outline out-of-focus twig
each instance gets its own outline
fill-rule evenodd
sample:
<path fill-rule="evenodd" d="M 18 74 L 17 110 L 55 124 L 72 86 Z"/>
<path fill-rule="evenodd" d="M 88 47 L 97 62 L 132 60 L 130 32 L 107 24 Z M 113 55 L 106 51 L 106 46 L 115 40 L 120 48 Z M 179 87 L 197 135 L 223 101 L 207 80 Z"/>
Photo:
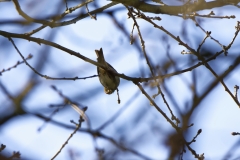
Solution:
<path fill-rule="evenodd" d="M 123 112 L 124 110 L 125 112 L 126 108 L 130 106 L 132 102 L 137 99 L 136 97 L 138 96 L 140 92 L 138 90 L 133 96 L 129 98 L 129 99 L 124 106 L 119 109 L 115 114 L 104 123 L 99 127 L 95 130 L 98 130 L 99 131 L 103 129 L 111 123 L 113 123 L 118 116 L 120 116 Z"/>

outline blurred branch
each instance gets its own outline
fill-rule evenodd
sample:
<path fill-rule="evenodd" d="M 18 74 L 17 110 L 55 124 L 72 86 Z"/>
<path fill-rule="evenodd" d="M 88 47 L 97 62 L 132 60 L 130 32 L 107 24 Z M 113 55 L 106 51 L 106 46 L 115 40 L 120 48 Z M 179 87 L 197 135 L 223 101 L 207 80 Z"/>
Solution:
<path fill-rule="evenodd" d="M 22 10 L 18 2 L 18 0 L 12 0 L 15 6 L 17 11 L 19 14 L 20 15 L 25 19 L 30 22 L 33 22 L 42 24 L 48 26 L 52 26 L 50 25 L 54 23 L 54 21 L 57 21 L 61 19 L 66 15 L 87 4 L 93 1 L 94 0 L 88 0 L 85 2 L 78 5 L 74 7 L 72 7 L 68 9 L 63 13 L 61 15 L 57 16 L 51 21 L 42 20 L 33 18 L 29 16 L 23 11 Z"/>
<path fill-rule="evenodd" d="M 67 7 L 67 3 L 65 0 L 66 6 L 66 11 L 60 15 L 56 16 L 55 17 L 51 22 L 52 23 L 61 19 L 66 16 L 66 15 L 71 13 L 77 9 L 83 6 L 88 4 L 89 3 L 93 1 L 94 0 L 87 0 L 87 1 L 78 5 L 74 7 L 69 8 Z M 37 32 L 38 32 L 48 26 L 48 25 L 45 24 L 48 23 L 47 21 L 46 23 L 40 23 L 43 24 L 43 25 L 27 33 L 24 34 L 29 36 L 36 33 Z M 16 0 L 14 2 L 14 3 L 17 7 L 18 5 L 17 10 L 21 16 L 22 11 L 24 13 L 21 9 L 20 6 Z"/>
<path fill-rule="evenodd" d="M 185 139 L 183 135 L 183 133 L 182 133 L 184 128 L 181 128 L 174 124 L 171 120 L 163 111 L 151 98 L 139 83 L 136 83 L 136 84 L 139 88 L 141 91 L 146 97 L 150 102 L 157 110 L 171 125 L 176 131 L 178 135 L 182 139 L 184 143 L 192 154 L 196 157 L 194 158 L 199 158 L 199 156 L 190 146 L 191 142 L 190 145 Z"/>
<path fill-rule="evenodd" d="M 8 115 L 3 114 L 0 118 L 0 126 L 9 120 L 19 115 L 23 115 L 26 114 L 26 111 L 24 107 L 24 100 L 26 100 L 31 93 L 30 93 L 34 88 L 36 86 L 37 82 L 33 80 L 32 80 L 27 83 L 27 84 L 22 86 L 23 89 L 15 96 L 11 95 L 11 94 L 8 90 L 5 85 L 0 82 L 0 87 L 4 94 L 5 95 L 11 100 L 14 105 L 13 104 L 14 110 L 12 114 Z M 7 107 L 6 109 L 10 110 L 12 110 Z M 12 108 L 12 105 L 11 106 Z"/>
<path fill-rule="evenodd" d="M 222 7 L 228 5 L 233 5 L 233 6 L 239 3 L 240 1 L 240 0 L 218 1 L 214 1 L 206 2 L 205 0 L 194 2 L 196 3 L 190 3 L 186 2 L 184 5 L 180 6 L 170 6 L 163 4 L 165 5 L 155 5 L 149 4 L 143 1 L 137 0 L 111 0 L 114 2 L 122 3 L 123 5 L 135 7 L 135 8 L 144 12 L 148 12 L 158 14 L 164 14 L 173 15 L 190 13 L 203 10 L 216 8 L 218 7 Z"/>
<path fill-rule="evenodd" d="M 105 10 L 109 8 L 118 4 L 119 3 L 113 2 L 112 2 L 104 6 L 102 6 L 102 7 L 87 13 L 88 14 L 79 15 L 78 17 L 74 18 L 71 20 L 63 22 L 57 23 L 56 23 L 50 27 L 54 27 L 63 26 L 76 23 L 76 22 L 89 16 L 89 14 L 92 15 L 103 12 Z"/>
<path fill-rule="evenodd" d="M 17 151 L 13 151 L 12 156 L 7 159 L 11 159 L 9 160 L 13 159 L 17 159 L 15 158 L 20 159 L 21 157 L 20 158 L 21 155 L 19 151 L 15 152 Z"/>
<path fill-rule="evenodd" d="M 18 38 L 23 38 L 25 39 L 34 41 L 39 43 L 43 43 L 60 49 L 78 57 L 88 62 L 98 66 L 107 70 L 109 69 L 105 68 L 100 64 L 99 64 L 96 62 L 81 55 L 80 54 L 66 48 L 56 44 L 52 42 L 41 39 L 31 37 L 27 37 L 24 35 L 16 34 L 0 31 L 0 34 L 9 38 L 12 43 L 15 44 L 11 40 L 10 36 Z M 200 56 L 195 50 L 191 48 L 186 44 L 181 41 L 179 37 L 176 37 L 161 27 L 159 28 L 162 29 L 169 34 L 175 39 L 185 46 L 199 57 Z M 134 82 L 138 82 L 141 80 L 138 78 L 134 78 L 128 77 L 122 74 L 115 74 L 118 76 L 125 79 L 130 80 Z M 227 87 L 223 81 L 219 79 L 221 83 L 222 83 L 226 90 L 234 100 L 239 107 L 240 105 L 239 103 Z M 202 64 L 206 64 L 204 65 L 218 78 L 217 74 L 211 68 L 206 62 L 207 61 L 202 58 L 204 57 L 201 57 L 199 58 L 203 60 Z M 235 37 L 236 37 L 239 31 L 239 27 L 237 27 L 237 31 L 235 35 Z M 37 71 L 29 65 L 29 67 L 37 73 Z M 147 20 L 155 25 L 151 20 L 147 19 Z M 21 54 L 18 50 L 15 45 L 14 45 L 17 50 L 19 52 L 20 56 Z M 219 55 L 220 51 L 219 53 L 215 55 L 215 56 Z M 26 61 L 24 62 L 27 64 L 28 64 Z M 22 55 L 21 57 L 24 59 Z M 144 15 L 143 18 L 145 18 Z M 155 78 L 154 76 L 153 80 Z M 233 43 L 232 41 L 231 44 Z M 182 72 L 184 71 L 179 71 Z M 43 74 L 42 76 L 44 77 Z M 163 77 L 162 75 L 161 78 Z"/>
<path fill-rule="evenodd" d="M 2 144 L 1 143 L 0 152 L 2 152 L 6 147 L 6 145 Z"/>
<path fill-rule="evenodd" d="M 64 0 L 66 6 L 66 10 L 68 10 L 68 7 L 67 0 Z"/>
<path fill-rule="evenodd" d="M 232 145 L 232 146 L 228 148 L 228 150 L 225 155 L 226 156 L 222 156 L 223 159 L 236 159 L 234 156 L 233 158 L 234 154 L 233 155 L 234 152 L 237 153 L 236 155 L 238 155 L 238 148 L 239 150 L 240 141 L 239 137 L 240 133 L 238 132 L 232 132 L 233 137 L 234 136 L 238 136 L 235 138 L 237 138 L 236 142 L 233 144 Z"/>
<path fill-rule="evenodd" d="M 68 9 L 66 0 L 65 0 L 66 6 L 66 11 L 60 15 L 55 17 L 53 22 L 57 21 L 61 19 L 66 16 L 66 15 L 71 13 L 77 9 L 83 6 L 88 4 L 89 3 L 93 1 L 94 0 L 88 0 L 85 2 L 78 5 L 74 7 L 72 7 Z M 29 36 L 32 35 L 41 30 L 45 28 L 46 27 L 48 26 L 44 24 L 43 25 L 27 33 L 24 34 Z"/>
<path fill-rule="evenodd" d="M 215 59 L 222 53 L 224 52 L 222 51 L 218 52 L 214 55 L 203 62 L 199 62 L 196 64 L 186 69 L 163 75 L 155 76 L 156 77 L 142 78 L 137 78 L 126 76 L 126 75 L 113 72 L 107 68 L 102 65 L 102 64 L 92 60 L 84 56 L 77 52 L 73 51 L 58 44 L 53 42 L 38 38 L 32 37 L 27 36 L 22 34 L 13 33 L 2 31 L 0 29 L 0 35 L 1 35 L 7 38 L 12 38 L 10 37 L 17 38 L 26 39 L 26 40 L 35 42 L 39 44 L 43 44 L 48 45 L 66 52 L 79 58 L 85 61 L 94 65 L 102 68 L 108 71 L 113 73 L 113 74 L 118 76 L 124 79 L 129 80 L 135 82 L 146 82 L 150 80 L 159 79 L 163 79 L 171 77 L 175 75 L 181 74 L 187 72 L 188 72 L 202 65 L 206 62 L 208 62 Z"/>
<path fill-rule="evenodd" d="M 88 77 L 60 78 L 54 78 L 40 73 L 43 71 L 34 65 L 32 67 L 30 64 L 20 51 L 20 43 L 18 47 L 15 38 L 27 40 L 23 42 L 25 46 L 28 40 L 40 44 L 38 45 L 46 44 L 48 49 L 38 53 L 43 53 L 45 56 L 40 55 L 40 59 L 52 65 L 54 62 L 44 58 L 46 55 L 50 55 L 49 50 L 54 49 L 58 49 L 65 52 L 64 54 L 68 56 L 72 55 L 86 62 L 104 69 L 112 73 L 117 76 L 132 82 L 131 86 L 134 84 L 138 86 L 138 91 L 136 95 L 142 92 L 144 98 L 144 95 L 150 103 L 155 109 L 153 114 L 157 113 L 158 117 L 165 119 L 164 125 L 170 123 L 166 129 L 174 130 L 174 135 L 166 134 L 165 133 L 164 138 L 169 140 L 168 142 L 173 144 L 166 144 L 171 146 L 170 155 L 170 159 L 176 158 L 176 155 L 180 153 L 181 159 L 187 148 L 194 156 L 196 158 L 200 160 L 204 159 L 204 154 L 200 155 L 191 147 L 203 130 L 199 129 L 197 134 L 188 140 L 189 132 L 191 132 L 188 128 L 194 125 L 190 118 L 195 118 L 193 113 L 198 113 L 197 107 L 201 106 L 199 105 L 220 82 L 226 91 L 233 99 L 240 108 L 240 104 L 238 100 L 238 96 L 239 86 L 235 85 L 234 92 L 229 90 L 233 90 L 233 86 L 229 87 L 225 84 L 224 79 L 230 77 L 229 74 L 234 71 L 237 72 L 237 68 L 240 64 L 240 59 L 239 52 L 232 56 L 236 58 L 231 61 L 229 68 L 219 73 L 218 67 L 214 68 L 210 61 L 214 60 L 219 57 L 216 61 L 218 66 L 221 62 L 219 59 L 224 52 L 227 55 L 228 50 L 232 47 L 234 42 L 237 43 L 236 39 L 239 34 L 240 28 L 240 21 L 237 25 L 235 34 L 228 45 L 224 45 L 220 43 L 221 39 L 216 39 L 211 36 L 211 31 L 206 31 L 195 18 L 197 17 L 212 18 L 235 18 L 235 16 L 215 16 L 215 14 L 212 10 L 209 14 L 201 15 L 195 12 L 197 11 L 201 11 L 205 9 L 220 7 L 228 5 L 236 5 L 240 0 L 234 0 L 207 2 L 204 0 L 194 1 L 188 0 L 183 6 L 169 6 L 163 3 L 159 0 L 160 5 L 154 5 L 148 4 L 143 0 L 114 0 L 106 5 L 101 7 L 97 6 L 97 2 L 92 4 L 90 9 L 94 8 L 95 10 L 89 12 L 87 4 L 94 0 L 88 0 L 83 3 L 70 8 L 68 8 L 67 0 L 64 0 L 66 5 L 66 10 L 48 18 L 47 16 L 43 19 L 33 18 L 29 16 L 27 10 L 24 12 L 19 4 L 21 1 L 17 0 L 13 0 L 18 14 L 24 18 L 26 23 L 27 27 L 33 27 L 28 24 L 36 25 L 32 23 L 40 23 L 39 27 L 27 33 L 23 34 L 19 34 L 2 31 L 0 29 L 0 35 L 6 38 L 8 38 L 11 43 L 23 60 L 22 62 L 18 62 L 14 66 L 0 72 L 0 74 L 6 71 L 16 67 L 24 62 L 33 72 L 30 71 L 31 75 L 31 79 L 28 81 L 26 86 L 22 85 L 20 86 L 26 87 L 16 97 L 8 91 L 6 86 L 12 84 L 8 83 L 4 86 L 0 81 L 0 88 L 3 92 L 3 95 L 8 97 L 14 104 L 15 109 L 14 113 L 10 116 L 0 119 L 2 125 L 2 119 L 5 121 L 17 115 L 22 114 L 26 115 L 29 114 L 25 109 L 25 105 L 28 104 L 28 100 L 25 104 L 26 97 L 31 96 L 29 93 L 37 83 L 32 77 L 38 75 L 46 79 L 59 80 L 76 80 L 96 77 L 99 75 L 93 75 Z M 56 27 L 68 25 L 75 23 L 84 18 L 89 17 L 96 18 L 98 13 L 101 14 L 106 14 L 110 15 L 117 26 L 125 33 L 126 37 L 129 37 L 129 31 L 130 29 L 130 43 L 132 44 L 135 39 L 133 38 L 134 28 L 137 32 L 139 39 L 134 45 L 138 47 L 139 55 L 141 52 L 141 46 L 143 54 L 142 53 L 138 62 L 145 64 L 139 66 L 145 69 L 149 73 L 149 69 L 151 73 L 150 77 L 144 78 L 145 74 L 138 78 L 127 76 L 124 74 L 115 73 L 105 67 L 101 64 L 87 57 L 87 56 L 91 56 L 83 53 L 81 54 L 66 47 L 67 44 L 62 45 L 53 42 L 53 36 L 49 35 L 49 39 L 45 37 L 44 39 L 33 37 L 31 36 L 40 31 L 48 26 L 51 27 Z M 129 146 L 124 143 L 127 138 L 131 138 L 132 135 L 128 134 L 134 129 L 127 126 L 127 125 L 132 123 L 129 121 L 116 129 L 117 134 L 104 135 L 103 133 L 108 130 L 103 130 L 112 122 L 116 120 L 121 113 L 129 106 L 131 102 L 133 102 L 138 98 L 132 96 L 124 106 L 108 119 L 99 125 L 99 121 L 97 121 L 97 129 L 92 129 L 90 125 L 90 121 L 85 113 L 86 109 L 81 106 L 80 107 L 66 96 L 56 87 L 52 85 L 52 89 L 62 98 L 62 106 L 69 104 L 80 114 L 80 118 L 79 123 L 71 122 L 77 125 L 75 126 L 62 124 L 53 120 L 52 116 L 60 109 L 58 108 L 49 117 L 45 117 L 40 114 L 32 114 L 40 118 L 45 122 L 51 122 L 62 127 L 70 128 L 74 130 L 61 147 L 58 152 L 54 155 L 52 159 L 55 159 L 69 142 L 73 135 L 78 132 L 83 132 L 93 137 L 95 146 L 95 150 L 99 153 L 99 159 L 104 159 L 105 150 L 98 147 L 97 142 L 98 139 L 102 138 L 111 144 L 113 153 L 109 153 L 115 156 L 119 154 L 122 151 L 131 153 L 135 156 L 137 156 L 141 159 L 151 159 L 131 148 L 135 146 L 132 142 Z M 189 53 L 192 55 L 185 55 L 184 62 L 186 66 L 186 58 L 190 63 L 187 64 L 188 68 L 183 69 L 182 61 L 177 59 L 180 54 L 176 56 L 176 62 L 170 58 L 171 62 L 166 63 L 167 67 L 165 67 L 165 61 L 164 63 L 164 67 L 161 67 L 165 57 L 160 56 L 160 59 L 155 59 L 151 60 L 150 54 L 147 54 L 147 48 L 143 32 L 147 30 L 148 38 L 153 38 L 149 42 L 155 41 L 160 35 L 152 35 L 156 33 L 151 31 L 155 28 L 161 35 L 162 31 L 165 37 L 170 36 L 173 40 L 175 45 L 177 42 L 179 46 L 185 47 L 182 53 Z M 187 28 L 184 24 L 182 27 L 186 27 L 180 35 L 184 37 L 177 36 L 175 30 L 171 31 L 168 25 L 166 26 L 162 25 L 154 20 L 161 20 L 161 17 L 150 17 L 140 12 L 143 11 L 162 14 L 175 15 L 184 19 L 187 18 L 191 18 L 200 29 L 200 33 L 204 32 L 205 36 L 197 45 L 193 44 L 187 36 Z M 187 90 L 187 96 L 182 98 L 183 95 L 179 95 L 179 91 L 174 88 L 176 84 L 172 85 L 171 80 L 167 81 L 165 79 L 174 76 L 174 80 L 178 79 L 176 75 L 179 75 L 192 70 L 192 79 L 193 83 L 188 83 L 188 79 L 183 79 L 183 83 L 187 85 L 191 91 Z M 126 24 L 124 19 L 119 19 L 118 11 L 119 10 L 112 6 L 121 3 L 128 9 L 128 16 L 132 18 L 133 22 L 133 27 L 129 29 Z M 210 83 L 206 82 L 205 86 L 198 91 L 199 84 L 201 88 L 201 82 L 197 84 L 197 81 L 205 80 L 201 75 L 198 77 L 198 71 L 202 71 L 200 66 L 204 65 L 215 77 Z M 202 51 L 204 51 L 203 46 L 208 42 L 206 38 L 210 38 L 216 43 L 221 46 L 219 53 L 210 49 L 207 51 L 211 52 L 210 56 L 203 56 Z M 84 14 L 80 13 L 65 16 L 80 8 L 86 6 L 87 11 L 84 11 Z M 93 95 L 96 95 L 96 92 L 92 93 L 90 89 L 89 92 L 83 95 L 86 97 L 94 98 Z M 149 84 L 140 84 L 140 82 L 147 82 L 149 81 L 154 81 L 155 86 L 146 86 Z M 155 88 L 156 85 L 159 92 L 151 97 L 149 93 L 157 88 Z M 86 129 L 81 128 L 83 118 L 88 123 Z M 158 126 L 160 129 L 159 121 L 154 117 L 150 117 Z M 136 136 L 136 140 L 140 142 L 144 142 L 144 140 L 139 138 L 145 137 Z M 157 40 L 152 49 L 156 46 L 160 48 L 163 43 L 156 44 Z M 141 115 L 137 114 L 132 115 L 138 117 L 135 119 L 143 119 Z M 145 30 L 145 25 L 151 26 L 151 30 L 149 33 L 148 28 Z M 44 66 L 42 61 L 38 60 L 37 62 L 40 66 Z M 153 99 L 158 95 L 161 95 L 162 99 Z M 14 152 L 13 155 L 20 156 L 20 152 Z M 186 99 L 190 100 L 184 104 L 180 103 Z M 167 105 L 162 107 L 161 106 L 162 100 Z M 169 104 L 174 104 L 171 106 L 179 106 L 171 109 Z M 233 132 L 232 135 L 239 135 L 239 132 Z M 173 52 L 176 53 L 177 45 L 176 45 Z M 182 116 L 178 119 L 174 114 Z M 162 70 L 168 74 L 162 75 Z M 118 49 L 127 49 L 125 48 L 121 48 L 118 44 Z M 154 62 L 158 63 L 154 69 Z M 117 140 L 118 134 L 120 135 L 120 140 Z M 109 11 L 105 11 L 106 9 L 112 7 Z M 197 64 L 193 65 L 196 61 L 200 61 Z M 136 9 L 130 8 L 130 6 L 136 7 Z M 140 26 L 144 28 L 144 30 L 140 30 Z M 145 57 L 145 61 L 141 61 L 143 57 Z M 157 140 L 158 137 L 154 137 L 153 140 Z M 151 156 L 148 151 L 144 152 Z M 143 24 L 139 22 L 145 20 Z M 168 91 L 168 87 L 173 90 Z M 60 3 L 61 4 L 64 8 L 64 3 Z M 148 116 L 145 120 L 149 121 Z M 153 55 L 154 59 L 157 55 Z M 185 75 L 189 78 L 189 74 Z M 129 86 L 126 90 L 130 90 Z M 68 22 L 63 20 L 68 19 Z M 24 24 L 19 22 L 19 25 Z M 19 76 L 14 75 L 14 78 Z M 143 143 L 145 148 L 146 143 Z M 122 43 L 122 36 L 120 40 Z M 6 43 L 4 38 L 3 42 Z M 51 31 L 52 34 L 55 31 Z M 227 59 L 225 56 L 223 59 Z M 141 127 L 145 131 L 147 130 Z M 57 60 L 53 58 L 52 60 Z M 179 124 L 181 119 L 181 124 Z M 2 145 L 0 149 L 1 152 Z M 180 151 L 182 147 L 182 152 Z M 142 135 L 147 133 L 145 132 Z"/>
<path fill-rule="evenodd" d="M 238 132 L 232 132 L 232 134 L 233 136 L 238 135 L 240 135 L 240 133 Z"/>
<path fill-rule="evenodd" d="M 133 38 L 133 30 L 135 26 L 134 22 L 133 25 L 132 33 L 131 33 L 129 37 L 129 33 L 127 27 L 125 27 L 125 25 L 118 20 L 116 15 L 114 14 L 112 13 L 114 12 L 106 12 L 111 18 L 113 22 L 119 31 L 120 30 L 125 36 L 126 37 L 127 37 L 130 42 L 131 46 L 133 44 L 134 47 L 136 48 L 139 55 L 139 61 L 142 61 L 140 60 L 142 57 L 142 50 L 139 44 L 140 43 L 133 43 L 136 41 L 135 38 L 134 36 Z M 146 71 L 143 69 L 143 65 L 139 65 L 140 71 L 141 71 L 141 75 L 145 75 L 144 72 Z"/>
<path fill-rule="evenodd" d="M 192 105 L 189 111 L 185 114 L 185 118 L 183 120 L 183 128 L 186 128 L 188 124 L 189 119 L 191 116 L 193 112 L 199 105 L 202 101 L 213 89 L 214 88 L 216 87 L 220 80 L 227 76 L 228 75 L 239 65 L 240 65 L 240 56 L 238 56 L 230 67 L 213 81 L 208 85 L 206 90 L 198 97 L 196 97 L 196 98 L 192 103 Z"/>
<path fill-rule="evenodd" d="M 109 125 L 109 124 L 114 122 L 127 108 L 136 100 L 137 100 L 137 96 L 138 96 L 140 92 L 138 90 L 133 96 L 129 98 L 129 99 L 125 104 L 125 105 L 118 110 L 115 114 L 104 123 L 99 127 L 95 130 L 99 130 L 98 131 L 102 130 Z"/>
<path fill-rule="evenodd" d="M 43 129 L 47 124 L 59 110 L 61 106 L 61 108 L 62 108 L 67 105 L 66 103 L 64 104 L 58 105 L 57 108 L 58 109 L 56 109 L 49 115 L 48 120 L 44 120 L 46 121 L 37 129 L 38 131 L 39 132 L 43 130 Z"/>
<path fill-rule="evenodd" d="M 139 25 L 138 24 L 132 12 L 133 11 L 132 7 L 130 10 L 129 7 L 125 6 L 128 10 L 128 16 L 132 18 L 134 22 L 133 26 L 133 30 L 135 25 L 136 26 L 138 33 L 138 35 L 140 40 L 143 53 L 146 60 L 146 62 L 149 68 L 153 78 L 154 77 L 155 77 L 155 73 L 153 71 L 152 65 L 151 65 L 145 49 L 145 43 L 142 36 Z M 154 97 L 154 98 L 158 96 L 160 93 L 162 96 L 162 92 L 159 84 L 156 80 L 157 79 L 154 79 L 155 83 L 157 83 L 158 93 L 152 96 Z M 164 99 L 166 103 L 168 106 L 168 104 L 165 99 Z"/>
<path fill-rule="evenodd" d="M 87 122 L 89 129 L 90 127 L 90 123 L 89 119 L 88 119 L 86 114 L 85 113 L 86 109 L 87 111 L 87 107 L 85 107 L 79 108 L 77 104 L 71 101 L 69 98 L 62 94 L 63 93 L 54 86 L 51 86 L 51 88 L 59 94 L 59 96 L 63 98 L 66 104 L 70 104 L 73 109 Z"/>
<path fill-rule="evenodd" d="M 109 137 L 102 133 L 96 130 L 85 129 L 79 128 L 78 131 L 81 132 L 87 133 L 93 135 L 91 136 L 102 138 L 106 140 L 107 140 L 113 144 L 117 147 L 121 149 L 122 151 L 126 151 L 131 153 L 143 159 L 150 160 L 152 159 L 147 157 L 148 156 L 143 155 L 140 153 L 132 149 L 126 147 L 122 144 L 118 143 L 117 141 L 110 137 Z M 75 129 L 75 127 L 58 122 L 52 119 L 51 120 L 50 122 L 58 126 L 70 129 Z M 38 116 L 37 117 L 45 120 L 49 120 L 48 117 L 46 117 L 43 115 L 35 113 L 35 114 L 32 115 Z"/>
<path fill-rule="evenodd" d="M 79 122 L 76 126 L 76 128 L 72 134 L 70 134 L 70 135 L 66 141 L 62 146 L 58 152 L 53 156 L 54 157 L 50 159 L 52 160 L 55 159 L 62 150 L 68 143 L 69 141 L 73 136 L 79 129 L 80 127 L 81 129 L 81 125 L 84 120 L 83 119 L 82 115 L 80 115 Z"/>
<path fill-rule="evenodd" d="M 3 160 L 7 160 L 16 159 L 20 159 L 21 154 L 20 153 L 19 151 L 15 152 L 17 151 L 13 151 L 12 155 L 10 157 L 6 158 L 3 156 L 3 158 L 0 154 L 0 159 Z M 1 144 L 0 148 L 0 152 L 2 152 L 6 147 L 6 145 L 2 144 Z"/>
<path fill-rule="evenodd" d="M 66 15 L 87 4 L 93 1 L 94 0 L 88 0 L 85 2 L 74 7 L 72 7 L 68 9 L 63 13 L 61 15 L 57 16 L 50 21 L 40 19 L 36 19 L 29 16 L 24 12 L 22 10 L 18 2 L 18 0 L 13 0 L 13 2 L 19 14 L 29 22 L 39 23 L 42 24 L 41 29 L 39 28 L 35 29 L 35 31 L 40 30 L 48 26 L 52 28 L 62 26 L 73 24 L 80 20 L 85 18 L 89 16 L 90 15 L 97 14 L 95 13 L 100 13 L 106 9 L 111 7 L 119 3 L 112 2 L 102 7 L 90 12 L 85 13 L 87 14 L 82 14 L 77 17 L 72 19 L 68 21 L 60 22 L 54 22 L 61 19 Z M 26 33 L 30 35 L 36 32 L 31 31 L 30 33 Z"/>

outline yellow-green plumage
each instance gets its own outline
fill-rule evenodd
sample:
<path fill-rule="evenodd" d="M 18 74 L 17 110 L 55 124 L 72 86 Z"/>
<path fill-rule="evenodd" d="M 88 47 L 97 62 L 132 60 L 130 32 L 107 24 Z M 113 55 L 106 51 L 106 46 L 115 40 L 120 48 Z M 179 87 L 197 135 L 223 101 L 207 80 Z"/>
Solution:
<path fill-rule="evenodd" d="M 114 74 L 99 67 L 97 67 L 97 71 L 99 76 L 99 80 L 102 85 L 104 86 L 104 90 L 106 94 L 111 94 L 116 90 L 120 83 L 120 79 L 119 77 L 114 75 Z M 110 64 L 105 61 L 102 49 L 101 47 L 100 50 L 95 50 L 95 51 L 97 55 L 97 61 L 113 72 L 117 72 Z"/>

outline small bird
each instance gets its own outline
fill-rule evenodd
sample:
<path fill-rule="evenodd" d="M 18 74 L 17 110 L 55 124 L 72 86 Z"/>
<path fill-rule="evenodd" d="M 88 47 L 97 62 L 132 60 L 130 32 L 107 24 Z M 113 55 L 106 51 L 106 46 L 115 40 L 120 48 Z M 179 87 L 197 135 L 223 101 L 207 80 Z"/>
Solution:
<path fill-rule="evenodd" d="M 112 94 L 118 87 L 120 83 L 120 79 L 119 77 L 114 75 L 114 74 L 99 67 L 97 67 L 97 70 L 99 78 L 100 83 L 104 86 L 104 90 L 106 94 Z M 105 61 L 102 48 L 99 49 L 101 50 L 95 50 L 95 51 L 97 55 L 97 61 L 107 68 L 113 72 L 117 73 L 117 72 L 110 64 Z"/>

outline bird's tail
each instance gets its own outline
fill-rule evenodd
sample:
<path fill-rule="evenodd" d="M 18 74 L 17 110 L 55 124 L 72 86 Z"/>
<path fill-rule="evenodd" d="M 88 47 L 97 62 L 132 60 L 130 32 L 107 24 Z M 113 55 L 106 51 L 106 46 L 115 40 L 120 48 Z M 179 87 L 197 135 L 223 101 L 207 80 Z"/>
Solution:
<path fill-rule="evenodd" d="M 100 50 L 95 50 L 96 54 L 97 54 L 97 58 L 98 62 L 102 63 L 106 62 L 105 61 L 102 49 L 101 47 Z"/>

